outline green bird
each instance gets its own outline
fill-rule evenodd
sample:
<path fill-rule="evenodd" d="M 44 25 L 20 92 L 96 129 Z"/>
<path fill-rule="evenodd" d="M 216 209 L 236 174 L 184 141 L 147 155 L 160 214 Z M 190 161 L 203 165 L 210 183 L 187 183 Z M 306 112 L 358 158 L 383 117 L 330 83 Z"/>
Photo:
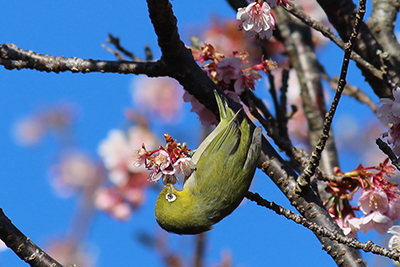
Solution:
<path fill-rule="evenodd" d="M 192 159 L 196 165 L 196 169 L 186 180 L 181 191 L 176 190 L 172 184 L 167 184 L 157 199 L 155 207 L 155 216 L 158 223 L 165 231 L 181 234 L 197 234 L 212 229 L 212 226 L 233 212 L 241 202 L 249 188 L 256 169 L 261 149 L 262 131 L 261 127 L 257 127 L 251 135 L 250 126 L 242 108 L 236 113 L 229 107 L 225 98 L 221 98 L 218 93 L 214 91 L 220 114 L 220 123 L 205 139 L 194 153 Z"/>

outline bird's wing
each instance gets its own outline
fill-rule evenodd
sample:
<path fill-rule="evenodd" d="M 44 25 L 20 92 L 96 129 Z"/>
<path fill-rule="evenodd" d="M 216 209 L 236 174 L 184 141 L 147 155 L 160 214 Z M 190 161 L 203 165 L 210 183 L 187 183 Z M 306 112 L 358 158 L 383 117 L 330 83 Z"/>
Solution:
<path fill-rule="evenodd" d="M 236 152 L 240 144 L 241 136 L 240 122 L 244 119 L 243 117 L 242 110 L 241 110 L 235 114 L 235 115 L 228 124 L 219 130 L 207 144 L 204 148 L 196 163 L 196 169 L 197 169 L 202 171 L 202 175 L 198 175 L 196 170 L 192 174 L 186 181 L 183 188 L 194 188 L 211 174 L 217 174 L 223 171 L 223 165 L 224 161 L 228 161 L 230 156 Z M 214 162 L 218 161 L 222 161 L 222 167 Z"/>
<path fill-rule="evenodd" d="M 254 158 L 256 157 L 258 158 L 260 154 L 261 149 L 262 135 L 262 129 L 259 125 L 253 132 L 252 141 L 248 151 L 246 160 L 244 165 L 243 168 L 245 170 L 253 169 L 253 164 L 258 164 L 256 163 L 258 162 L 254 163 Z"/>
<path fill-rule="evenodd" d="M 237 114 L 238 113 L 235 114 L 232 109 L 230 109 L 226 100 L 224 97 L 219 96 L 219 95 L 214 89 L 214 94 L 216 99 L 220 115 L 220 122 L 217 126 L 203 141 L 196 150 L 192 158 L 193 162 L 196 164 L 204 151 L 214 138 L 216 136 L 222 131 L 224 130 L 224 129 L 232 120 Z"/>

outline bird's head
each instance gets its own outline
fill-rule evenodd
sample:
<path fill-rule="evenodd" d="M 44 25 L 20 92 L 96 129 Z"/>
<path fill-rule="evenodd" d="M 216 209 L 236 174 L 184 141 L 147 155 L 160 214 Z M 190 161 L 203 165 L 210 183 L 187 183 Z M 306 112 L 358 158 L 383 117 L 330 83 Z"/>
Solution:
<path fill-rule="evenodd" d="M 211 224 L 207 218 L 202 214 L 201 203 L 195 199 L 197 198 L 186 188 L 181 191 L 176 190 L 172 184 L 167 184 L 165 188 L 161 192 L 157 199 L 155 207 L 155 216 L 158 223 L 164 230 L 179 234 L 197 234 L 211 229 Z"/>

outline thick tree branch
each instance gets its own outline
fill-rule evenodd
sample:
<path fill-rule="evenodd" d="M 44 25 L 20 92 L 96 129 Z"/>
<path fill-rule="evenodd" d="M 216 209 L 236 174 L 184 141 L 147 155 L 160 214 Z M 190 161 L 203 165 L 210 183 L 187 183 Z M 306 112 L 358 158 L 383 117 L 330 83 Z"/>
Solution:
<path fill-rule="evenodd" d="M 35 244 L 19 230 L 14 226 L 4 213 L 0 207 L 0 239 L 10 248 L 17 254 L 17 256 L 26 262 L 33 267 L 64 267 L 51 257 L 39 247 Z"/>

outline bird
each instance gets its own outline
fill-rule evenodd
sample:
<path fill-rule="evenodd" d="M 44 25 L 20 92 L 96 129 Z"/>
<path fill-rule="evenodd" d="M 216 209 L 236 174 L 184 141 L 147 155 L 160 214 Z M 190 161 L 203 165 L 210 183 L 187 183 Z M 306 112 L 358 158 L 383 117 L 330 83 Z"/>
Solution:
<path fill-rule="evenodd" d="M 166 231 L 178 234 L 198 234 L 212 229 L 214 225 L 233 212 L 239 205 L 248 191 L 258 163 L 261 148 L 262 132 L 261 126 L 256 127 L 252 134 L 249 122 L 242 107 L 236 114 L 229 106 L 226 98 L 219 95 L 215 89 L 214 94 L 217 102 L 220 116 L 220 121 L 216 128 L 209 134 L 194 152 L 192 159 L 196 165 L 195 171 L 184 181 L 182 190 L 177 190 L 171 182 L 165 186 L 156 200 L 155 211 L 155 217 L 158 224 Z"/>

